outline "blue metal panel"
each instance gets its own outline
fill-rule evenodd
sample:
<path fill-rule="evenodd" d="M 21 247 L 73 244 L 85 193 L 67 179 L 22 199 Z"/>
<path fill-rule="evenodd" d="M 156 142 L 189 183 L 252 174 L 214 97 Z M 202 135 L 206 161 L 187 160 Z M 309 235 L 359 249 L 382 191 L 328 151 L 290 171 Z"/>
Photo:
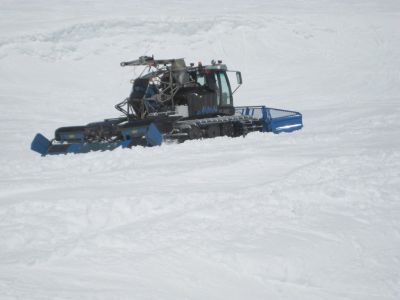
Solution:
<path fill-rule="evenodd" d="M 81 150 L 82 145 L 80 144 L 70 144 L 67 149 L 67 152 L 70 153 L 74 153 L 79 152 L 80 148 Z"/>
<path fill-rule="evenodd" d="M 271 124 L 271 131 L 275 133 L 286 132 L 290 132 L 301 129 L 303 127 L 302 122 L 302 118 L 301 114 L 299 115 L 294 115 L 272 119 Z"/>
<path fill-rule="evenodd" d="M 199 116 L 204 115 L 205 115 L 218 112 L 218 109 L 215 107 L 203 107 L 202 109 L 195 112 L 195 115 Z"/>
<path fill-rule="evenodd" d="M 38 133 L 33 140 L 31 144 L 31 150 L 35 151 L 39 153 L 43 156 L 44 156 L 47 154 L 49 146 L 51 145 L 51 142 L 45 137 L 42 134 Z"/>
<path fill-rule="evenodd" d="M 162 144 L 162 135 L 154 123 L 151 123 L 148 127 L 146 134 L 146 139 L 149 146 L 154 146 L 158 145 L 158 146 Z"/>

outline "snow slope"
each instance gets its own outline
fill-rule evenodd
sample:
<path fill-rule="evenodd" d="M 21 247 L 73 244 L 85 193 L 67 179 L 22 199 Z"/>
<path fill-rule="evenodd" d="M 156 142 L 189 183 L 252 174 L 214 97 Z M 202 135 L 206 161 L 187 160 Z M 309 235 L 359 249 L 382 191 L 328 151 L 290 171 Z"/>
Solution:
<path fill-rule="evenodd" d="M 182 1 L 155 1 L 143 3 L 135 1 L 1 1 L 0 9 L 0 299 L 338 299 L 400 299 L 400 293 L 400 51 L 400 3 L 396 1 L 316 1 L 312 0 L 296 1 L 194 1 L 189 5 Z M 234 96 L 237 105 L 260 104 L 302 111 L 305 127 L 301 132 L 277 135 L 254 133 L 244 138 L 220 138 L 158 147 L 42 158 L 29 150 L 31 139 L 39 131 L 50 137 L 56 127 L 81 124 L 119 115 L 112 106 L 129 93 L 132 69 L 119 67 L 119 62 L 147 54 L 160 58 L 185 57 L 187 61 L 222 59 L 230 68 L 242 71 L 245 84 Z"/>

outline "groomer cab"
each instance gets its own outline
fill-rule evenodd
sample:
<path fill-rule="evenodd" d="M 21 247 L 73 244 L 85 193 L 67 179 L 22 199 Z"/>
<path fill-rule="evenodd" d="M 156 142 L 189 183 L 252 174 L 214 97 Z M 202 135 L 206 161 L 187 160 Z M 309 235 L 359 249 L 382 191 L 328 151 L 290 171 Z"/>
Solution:
<path fill-rule="evenodd" d="M 195 92 L 186 94 L 187 98 L 187 102 L 189 109 L 189 116 L 194 117 L 208 115 L 233 115 L 235 111 L 233 104 L 233 94 L 242 83 L 241 73 L 234 71 L 228 71 L 226 65 L 219 61 L 218 62 L 212 61 L 211 65 L 202 66 L 200 62 L 197 67 L 189 71 L 189 75 L 192 80 L 196 82 L 196 87 Z M 229 78 L 226 72 L 236 72 L 237 86 L 233 92 L 232 90 Z"/>

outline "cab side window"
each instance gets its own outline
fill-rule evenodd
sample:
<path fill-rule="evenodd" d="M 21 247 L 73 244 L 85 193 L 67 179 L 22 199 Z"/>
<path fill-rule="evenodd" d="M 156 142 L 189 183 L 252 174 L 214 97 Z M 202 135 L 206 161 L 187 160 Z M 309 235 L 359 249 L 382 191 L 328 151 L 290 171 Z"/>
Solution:
<path fill-rule="evenodd" d="M 220 85 L 221 87 L 221 104 L 219 105 L 232 105 L 232 97 L 228 79 L 226 75 L 226 73 L 218 73 Z"/>

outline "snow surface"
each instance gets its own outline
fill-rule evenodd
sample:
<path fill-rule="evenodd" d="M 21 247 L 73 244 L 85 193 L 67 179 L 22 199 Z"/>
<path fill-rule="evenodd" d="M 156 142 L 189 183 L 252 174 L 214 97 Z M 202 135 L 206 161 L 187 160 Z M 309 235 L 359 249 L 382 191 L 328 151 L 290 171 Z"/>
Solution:
<path fill-rule="evenodd" d="M 387 0 L 219 1 L 133 1 L 22 1 L 2 0 L 0 6 L 0 299 L 347 299 L 400 299 L 400 2 Z M 219 138 L 158 147 L 42 158 L 28 148 L 37 131 L 51 137 L 55 128 L 119 116 L 112 106 L 129 93 L 132 69 L 119 67 L 118 62 L 152 54 L 157 58 L 185 57 L 188 63 L 221 58 L 230 68 L 242 71 L 245 85 L 234 95 L 236 105 L 263 104 L 302 112 L 305 126 L 301 132 L 278 135 L 255 133 L 243 138 Z"/>

